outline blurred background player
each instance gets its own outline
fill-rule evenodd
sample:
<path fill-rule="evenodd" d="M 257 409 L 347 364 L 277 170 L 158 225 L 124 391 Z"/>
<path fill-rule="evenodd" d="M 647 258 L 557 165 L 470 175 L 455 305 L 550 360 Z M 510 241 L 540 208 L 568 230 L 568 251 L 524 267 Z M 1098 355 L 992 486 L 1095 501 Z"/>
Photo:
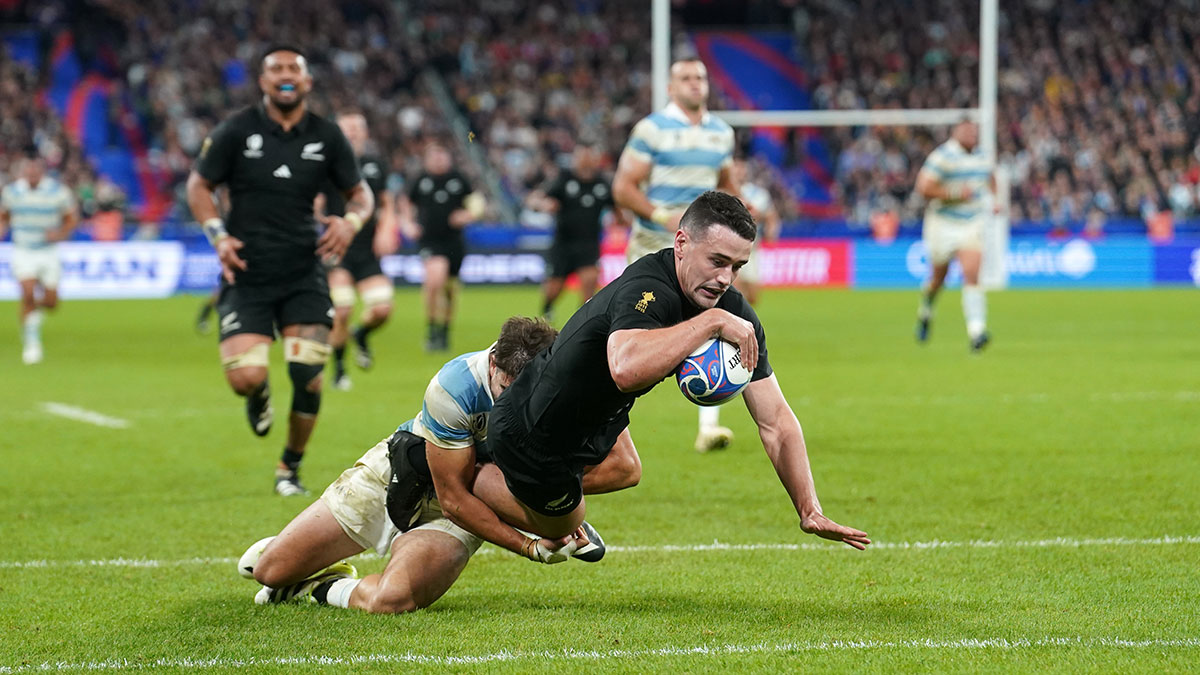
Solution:
<path fill-rule="evenodd" d="M 924 216 L 923 239 L 930 266 L 930 277 L 923 283 L 916 330 L 917 341 L 924 343 L 928 339 L 935 300 L 944 283 L 951 261 L 957 256 L 963 273 L 962 305 L 971 352 L 978 353 L 989 343 L 990 336 L 986 329 L 986 296 L 979 282 L 984 222 L 989 215 L 986 211 L 985 191 L 994 188 L 989 163 L 978 147 L 978 127 L 973 121 L 963 120 L 954 127 L 950 138 L 931 153 L 920 170 L 916 183 L 916 191 L 928 201 Z"/>
<path fill-rule="evenodd" d="M 706 111 L 709 88 L 707 69 L 699 59 L 684 59 L 672 63 L 668 85 L 669 104 L 661 111 L 653 113 L 635 124 L 620 159 L 613 183 L 616 204 L 634 212 L 635 217 L 627 249 L 627 263 L 672 245 L 682 212 L 703 192 L 714 189 L 737 195 L 739 190 L 730 175 L 735 139 L 731 126 Z M 719 407 L 699 408 L 699 428 L 694 447 L 700 452 L 727 447 L 733 440 L 732 430 L 719 425 Z"/>
<path fill-rule="evenodd" d="M 761 244 L 765 241 L 773 244 L 778 241 L 781 227 L 781 218 L 771 199 L 770 192 L 765 188 L 748 180 L 748 162 L 743 158 L 734 159 L 731 169 L 731 179 L 738 186 L 742 200 L 757 223 L 758 231 L 749 261 L 740 271 L 734 285 L 746 298 L 752 304 L 756 304 L 759 296 L 760 283 L 759 254 Z"/>
<path fill-rule="evenodd" d="M 375 197 L 375 211 L 355 237 L 343 257 L 329 272 L 329 283 L 335 314 L 330 340 L 333 349 L 334 387 L 341 390 L 349 390 L 351 382 L 345 370 L 344 360 L 350 316 L 355 303 L 355 289 L 362 300 L 363 307 L 359 325 L 353 331 L 356 365 L 365 370 L 373 366 L 373 355 L 368 344 L 368 335 L 387 321 L 392 310 L 393 282 L 382 271 L 379 259 L 396 251 L 398 243 L 395 221 L 395 202 L 393 194 L 386 187 L 387 174 L 386 165 L 380 158 L 366 154 L 370 139 L 365 118 L 359 111 L 347 111 L 337 115 L 337 122 L 358 158 L 360 172 Z M 318 199 L 318 214 L 344 215 L 345 201 L 339 191 L 330 184 Z"/>
<path fill-rule="evenodd" d="M 401 221 L 412 231 L 415 220 L 415 231 L 406 232 L 406 236 L 419 238 L 419 247 L 424 266 L 422 293 L 428 324 L 427 351 L 443 351 L 449 349 L 449 329 L 453 316 L 457 280 L 465 253 L 465 227 L 483 216 L 486 206 L 483 196 L 474 192 L 467 178 L 453 167 L 451 152 L 439 142 L 433 141 L 426 146 L 423 156 L 423 172 L 415 179 L 408 193 L 408 203 L 401 202 Z"/>
<path fill-rule="evenodd" d="M 577 276 L 582 299 L 585 303 L 595 293 L 599 272 L 600 247 L 603 213 L 608 209 L 621 225 L 625 225 L 620 210 L 614 208 L 610 181 L 600 174 L 600 165 L 603 155 L 601 148 L 594 141 L 588 140 L 578 143 L 573 152 L 571 169 L 562 169 L 556 179 L 542 190 L 536 190 L 529 195 L 526 204 L 533 209 L 556 214 L 555 234 L 548 255 L 549 274 L 544 284 L 542 315 L 550 320 L 554 303 L 563 290 L 567 277 L 574 272 Z"/>
<path fill-rule="evenodd" d="M 0 239 L 11 226 L 13 249 L 11 267 L 14 278 L 18 281 L 21 297 L 19 312 L 23 342 L 22 359 L 25 364 L 41 363 L 43 356 L 41 337 L 42 309 L 53 310 L 58 304 L 57 286 L 61 276 L 61 263 L 56 244 L 69 238 L 78 220 L 74 200 L 68 188 L 45 173 L 45 163 L 36 151 L 30 150 L 22 161 L 21 178 L 5 187 L 0 195 Z"/>
<path fill-rule="evenodd" d="M 293 391 L 287 441 L 276 470 L 275 491 L 282 496 L 306 494 L 297 473 L 318 416 L 323 370 L 330 354 L 329 335 L 334 313 L 322 258 L 343 256 L 353 237 L 375 210 L 372 193 L 360 176 L 352 148 L 336 124 L 309 112 L 305 100 L 313 85 L 305 57 L 295 47 L 277 46 L 265 52 L 258 84 L 264 94 L 260 103 L 230 116 L 206 138 L 187 184 L 188 203 L 221 261 L 223 280 L 218 301 L 220 353 L 228 384 L 245 402 L 251 429 L 261 437 L 269 432 L 272 422 L 268 376 L 268 350 L 277 330 L 282 336 Z M 313 207 L 315 197 L 328 180 L 346 197 L 346 215 L 326 217 L 324 233 L 318 236 Z M 228 231 L 217 211 L 213 192 L 221 184 L 229 185 L 230 205 Z"/>

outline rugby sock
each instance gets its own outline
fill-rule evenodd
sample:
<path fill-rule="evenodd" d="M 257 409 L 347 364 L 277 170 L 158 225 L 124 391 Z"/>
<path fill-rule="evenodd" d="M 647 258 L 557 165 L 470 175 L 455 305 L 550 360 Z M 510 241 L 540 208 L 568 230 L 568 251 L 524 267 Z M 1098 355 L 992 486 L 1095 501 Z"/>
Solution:
<path fill-rule="evenodd" d="M 285 447 L 281 456 L 281 462 L 293 472 L 297 471 L 303 458 L 303 453 L 296 453 L 289 448 Z"/>
<path fill-rule="evenodd" d="M 934 301 L 937 293 L 930 292 L 927 284 L 922 286 L 922 292 L 918 310 L 918 318 L 922 320 L 927 320 L 932 317 Z"/>
<path fill-rule="evenodd" d="M 345 374 L 344 359 L 346 349 L 344 345 L 340 347 L 334 347 L 332 351 L 333 355 L 333 360 L 335 371 L 335 376 L 339 378 Z"/>
<path fill-rule="evenodd" d="M 42 312 L 39 310 L 34 310 L 25 317 L 23 324 L 23 341 L 25 345 L 28 345 L 40 343 L 40 329 L 42 321 Z"/>
<path fill-rule="evenodd" d="M 962 292 L 962 304 L 968 336 L 972 340 L 983 334 L 986 330 L 986 297 L 983 289 L 977 285 L 964 285 Z"/>
<path fill-rule="evenodd" d="M 354 588 L 360 583 L 361 579 L 342 578 L 319 584 L 312 592 L 312 597 L 320 604 L 325 604 L 342 608 L 349 608 L 349 602 Z"/>
<path fill-rule="evenodd" d="M 699 407 L 699 428 L 701 431 L 718 426 L 720 422 L 719 415 L 719 408 L 715 406 L 710 407 Z"/>

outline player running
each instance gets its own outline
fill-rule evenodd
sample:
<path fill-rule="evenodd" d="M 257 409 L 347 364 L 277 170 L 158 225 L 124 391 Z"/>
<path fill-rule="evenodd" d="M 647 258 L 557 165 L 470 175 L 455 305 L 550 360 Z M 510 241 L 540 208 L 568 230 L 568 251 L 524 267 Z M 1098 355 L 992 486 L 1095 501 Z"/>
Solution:
<path fill-rule="evenodd" d="M 264 437 L 270 430 L 273 418 L 268 380 L 268 348 L 280 331 L 293 392 L 287 440 L 275 473 L 275 490 L 281 497 L 308 494 L 299 480 L 299 468 L 316 422 L 321 400 L 322 374 L 330 353 L 329 336 L 334 314 L 322 258 L 340 258 L 375 208 L 372 193 L 360 176 L 353 151 L 337 125 L 308 111 L 306 100 L 313 83 L 305 58 L 296 47 L 276 46 L 264 53 L 259 81 L 263 101 L 228 118 L 206 138 L 187 184 L 188 204 L 214 247 L 222 265 L 222 283 L 218 302 L 220 354 L 226 378 L 235 393 L 246 398 L 246 410 L 253 433 Z M 318 235 L 313 213 L 314 197 L 329 180 L 346 198 L 346 215 L 327 217 L 324 234 Z M 230 204 L 228 227 L 218 214 L 213 195 L 219 184 L 228 184 Z"/>

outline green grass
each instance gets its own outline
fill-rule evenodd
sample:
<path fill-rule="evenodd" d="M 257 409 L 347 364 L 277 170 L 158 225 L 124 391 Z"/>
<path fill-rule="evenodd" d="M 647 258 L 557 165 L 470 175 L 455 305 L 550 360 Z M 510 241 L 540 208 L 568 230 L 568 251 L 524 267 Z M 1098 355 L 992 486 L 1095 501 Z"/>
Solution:
<path fill-rule="evenodd" d="M 917 348 L 910 339 L 915 292 L 768 291 L 761 304 L 771 363 L 804 428 L 824 509 L 834 520 L 867 530 L 880 546 L 861 553 L 804 536 L 740 403 L 722 409 L 738 440 L 729 451 L 701 456 L 690 450 L 697 415 L 669 382 L 643 399 L 634 410 L 632 432 L 644 464 L 644 482 L 633 490 L 589 499 L 589 518 L 616 549 L 599 565 L 538 566 L 487 546 L 443 599 L 426 611 L 388 618 L 315 606 L 254 607 L 255 585 L 236 576 L 231 562 L 251 541 L 276 532 L 308 502 L 275 498 L 270 489 L 283 428 L 263 441 L 252 436 L 220 373 L 214 337 L 195 337 L 190 324 L 198 299 L 68 303 L 44 325 L 47 362 L 34 368 L 20 365 L 15 319 L 0 338 L 0 674 L 44 664 L 71 669 L 157 665 L 176 670 L 404 670 L 829 671 L 1191 670 L 1200 654 L 1200 426 L 1200 349 L 1195 290 L 1118 292 L 1004 292 L 989 296 L 995 342 L 982 357 L 969 357 L 956 293 L 944 296 L 930 345 Z M 401 290 L 395 320 L 376 340 L 377 368 L 354 376 L 353 392 L 328 392 L 303 478 L 316 493 L 373 443 L 417 411 L 424 386 L 446 357 L 425 354 L 417 293 Z M 467 288 L 452 341 L 457 352 L 485 348 L 506 316 L 538 308 L 536 290 Z M 130 421 L 123 430 L 50 416 L 40 407 L 45 401 L 68 404 Z M 664 546 L 713 544 L 805 544 L 800 549 L 666 551 Z M 287 379 L 275 353 L 276 409 L 287 409 Z M 160 561 L 157 567 L 84 564 L 120 558 Z M 367 557 L 359 570 L 376 571 L 384 561 Z M 16 317 L 14 303 L 3 303 L 0 316 Z M 902 547 L 937 540 L 946 547 Z"/>

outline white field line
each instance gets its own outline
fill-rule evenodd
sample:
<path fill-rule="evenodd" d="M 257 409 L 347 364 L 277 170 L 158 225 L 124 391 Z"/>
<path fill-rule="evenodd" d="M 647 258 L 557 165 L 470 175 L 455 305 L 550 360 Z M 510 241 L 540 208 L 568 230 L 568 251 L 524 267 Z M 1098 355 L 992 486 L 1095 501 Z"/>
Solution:
<path fill-rule="evenodd" d="M 878 541 L 872 544 L 866 551 L 881 550 L 925 551 L 951 549 L 1019 549 L 1042 548 L 1077 548 L 1111 546 L 1125 546 L 1140 547 L 1200 544 L 1200 536 L 1168 536 L 1138 539 L 1118 537 L 1104 538 L 1059 538 L 1021 541 L 989 540 L 901 542 Z M 622 554 L 780 551 L 851 552 L 849 547 L 831 543 L 763 543 L 741 544 L 714 542 L 710 544 L 680 545 L 608 546 L 607 552 Z M 81 560 L 56 560 L 0 561 L 0 569 L 35 569 L 75 567 L 159 568 L 195 565 L 209 565 L 236 564 L 238 557 L 194 557 L 181 559 L 167 560 L 124 558 Z M 481 548 L 479 554 L 492 554 L 500 552 L 496 547 Z M 373 553 L 365 553 L 357 557 L 367 559 L 379 558 Z"/>
<path fill-rule="evenodd" d="M 924 639 L 885 641 L 869 640 L 810 642 L 791 642 L 776 644 L 674 646 L 636 650 L 580 650 L 570 649 L 522 652 L 505 650 L 486 654 L 454 656 L 429 655 L 410 653 L 337 656 L 253 657 L 241 659 L 217 657 L 181 657 L 136 661 L 117 659 L 93 662 L 72 662 L 62 661 L 16 666 L 0 666 L 0 674 L 43 672 L 112 670 L 136 670 L 162 668 L 196 669 L 239 668 L 273 666 L 348 666 L 378 664 L 410 664 L 432 666 L 467 666 L 502 662 L 595 661 L 660 657 L 696 657 L 790 653 L 913 650 L 951 651 L 956 650 L 1018 650 L 1044 648 L 1102 648 L 1135 649 L 1200 648 L 1200 638 L 1150 639 L 1137 640 L 1114 637 L 1044 637 L 1040 638 L 971 638 L 947 640 Z"/>
<path fill-rule="evenodd" d="M 122 429 L 130 426 L 130 422 L 126 420 L 109 416 L 93 411 L 57 402 L 43 402 L 40 407 L 44 412 L 58 416 L 103 427 Z"/>
<path fill-rule="evenodd" d="M 815 396 L 809 395 L 789 398 L 789 402 L 795 405 L 815 406 L 830 405 L 836 406 L 887 405 L 900 407 L 923 406 L 948 406 L 977 405 L 983 403 L 1020 404 L 1026 403 L 1041 404 L 1057 399 L 1080 400 L 1081 395 L 1091 402 L 1101 403 L 1152 402 L 1200 402 L 1200 391 L 1182 390 L 1178 391 L 1139 391 L 1093 392 L 1078 395 L 1072 392 L 1062 392 L 1055 394 L 1036 392 L 993 394 L 988 393 L 945 395 L 891 395 L 869 396 Z"/>

